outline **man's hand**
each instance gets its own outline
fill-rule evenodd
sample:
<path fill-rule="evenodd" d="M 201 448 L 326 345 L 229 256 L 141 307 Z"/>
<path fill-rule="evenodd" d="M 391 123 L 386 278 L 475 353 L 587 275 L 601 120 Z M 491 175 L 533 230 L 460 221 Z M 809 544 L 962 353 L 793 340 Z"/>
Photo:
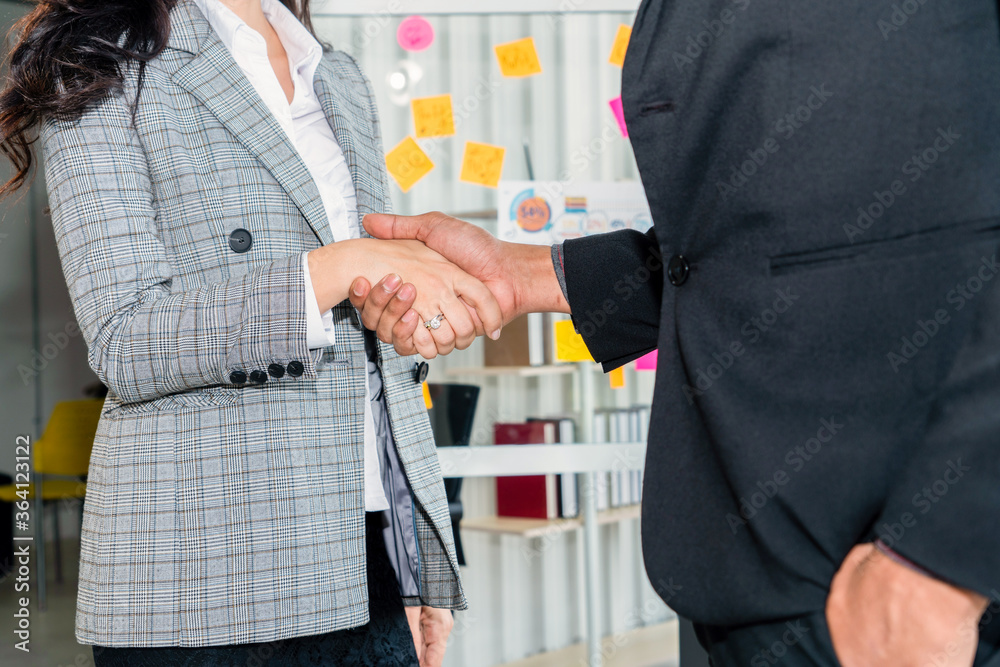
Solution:
<path fill-rule="evenodd" d="M 826 606 L 826 614 L 832 640 L 839 660 L 843 667 L 923 667 L 929 664 L 944 666 L 965 667 L 972 665 L 978 643 L 978 622 L 989 601 L 977 593 L 955 587 L 891 559 L 870 543 L 853 547 L 834 578 Z"/>
<path fill-rule="evenodd" d="M 424 607 L 405 607 L 408 622 L 413 636 L 420 667 L 438 667 L 442 664 L 447 644 L 447 640 L 454 624 L 453 616 L 451 610 Z"/>
<path fill-rule="evenodd" d="M 492 293 L 500 307 L 504 324 L 527 312 L 569 312 L 569 307 L 558 284 L 552 264 L 549 247 L 507 243 L 497 239 L 483 229 L 441 213 L 429 213 L 410 217 L 369 213 L 364 220 L 365 229 L 373 236 L 383 239 L 412 239 L 421 241 L 470 275 L 479 279 Z M 360 312 L 365 326 L 374 331 L 383 342 L 392 343 L 401 355 L 413 354 L 417 349 L 410 337 L 421 332 L 417 329 L 421 322 L 401 320 L 406 316 L 404 304 L 371 287 L 367 280 L 359 279 L 352 286 L 350 297 L 352 303 Z M 500 330 L 487 332 L 494 340 L 500 336 Z M 451 350 L 438 349 L 443 354 Z"/>

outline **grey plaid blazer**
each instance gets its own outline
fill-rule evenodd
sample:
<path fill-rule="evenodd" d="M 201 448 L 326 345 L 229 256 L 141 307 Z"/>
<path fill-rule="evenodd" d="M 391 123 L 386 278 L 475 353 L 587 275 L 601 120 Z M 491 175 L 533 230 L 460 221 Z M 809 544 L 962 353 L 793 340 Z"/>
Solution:
<path fill-rule="evenodd" d="M 136 92 L 136 71 L 129 72 L 124 89 L 75 121 L 46 119 L 40 133 L 50 205 L 62 265 L 93 369 L 110 389 L 93 448 L 84 513 L 76 634 L 80 643 L 113 646 L 199 646 L 270 641 L 358 626 L 368 622 L 363 485 L 363 420 L 366 362 L 362 326 L 349 302 L 335 307 L 336 345 L 312 352 L 307 349 L 301 252 L 333 241 L 319 193 L 305 165 L 194 2 L 181 0 L 173 11 L 170 45 L 148 65 L 134 126 L 129 111 Z M 413 361 L 383 345 L 380 357 L 392 428 L 414 496 L 420 559 L 420 599 L 425 605 L 465 609 L 441 472 Z M 350 55 L 326 51 L 313 83 L 352 172 L 360 214 L 387 209 L 389 194 L 375 103 L 370 85 Z M 237 227 L 250 231 L 253 245 L 244 253 L 231 250 L 228 237 Z M 232 372 L 272 371 L 264 384 L 233 384 Z"/>

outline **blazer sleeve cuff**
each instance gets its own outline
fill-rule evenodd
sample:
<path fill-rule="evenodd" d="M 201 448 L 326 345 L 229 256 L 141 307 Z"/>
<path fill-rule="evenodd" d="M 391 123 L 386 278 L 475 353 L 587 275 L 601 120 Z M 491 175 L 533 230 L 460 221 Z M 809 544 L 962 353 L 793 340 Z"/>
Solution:
<path fill-rule="evenodd" d="M 565 291 L 576 330 L 580 333 L 595 360 L 603 364 L 606 371 L 614 369 L 655 349 L 658 343 L 664 276 L 662 257 L 652 229 L 646 235 L 631 229 L 568 240 L 562 246 L 562 264 L 566 285 Z"/>

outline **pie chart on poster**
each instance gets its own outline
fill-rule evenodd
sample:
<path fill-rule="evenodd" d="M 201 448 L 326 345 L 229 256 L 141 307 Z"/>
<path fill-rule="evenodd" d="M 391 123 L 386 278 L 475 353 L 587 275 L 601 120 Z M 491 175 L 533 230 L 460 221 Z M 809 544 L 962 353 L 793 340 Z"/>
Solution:
<path fill-rule="evenodd" d="M 419 16 L 411 16 L 402 21 L 397 31 L 397 40 L 402 49 L 413 52 L 423 51 L 432 45 L 435 36 L 433 27 L 427 20 Z"/>

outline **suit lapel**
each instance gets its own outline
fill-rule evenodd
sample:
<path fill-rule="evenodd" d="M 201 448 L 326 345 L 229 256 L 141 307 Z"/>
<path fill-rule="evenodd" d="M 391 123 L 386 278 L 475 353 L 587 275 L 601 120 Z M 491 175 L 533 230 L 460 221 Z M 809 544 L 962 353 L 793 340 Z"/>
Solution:
<path fill-rule="evenodd" d="M 270 172 L 295 203 L 323 244 L 334 242 L 324 206 L 311 174 L 285 133 L 195 4 L 188 1 L 179 3 L 174 10 L 171 40 L 175 48 L 188 50 L 198 42 L 193 58 L 174 73 L 173 80 L 205 105 L 216 117 Z"/>
<path fill-rule="evenodd" d="M 381 169 L 379 164 L 362 163 L 362 156 L 378 155 L 378 149 L 373 141 L 365 141 L 371 133 L 365 134 L 364 130 L 370 127 L 369 111 L 362 103 L 363 98 L 357 91 L 351 88 L 328 58 L 324 57 L 317 68 L 314 83 L 314 88 L 350 170 L 356 194 L 359 218 L 369 213 L 380 212 L 384 208 L 380 205 L 381 197 L 373 191 L 372 169 Z M 362 228 L 362 236 L 367 236 Z"/>

